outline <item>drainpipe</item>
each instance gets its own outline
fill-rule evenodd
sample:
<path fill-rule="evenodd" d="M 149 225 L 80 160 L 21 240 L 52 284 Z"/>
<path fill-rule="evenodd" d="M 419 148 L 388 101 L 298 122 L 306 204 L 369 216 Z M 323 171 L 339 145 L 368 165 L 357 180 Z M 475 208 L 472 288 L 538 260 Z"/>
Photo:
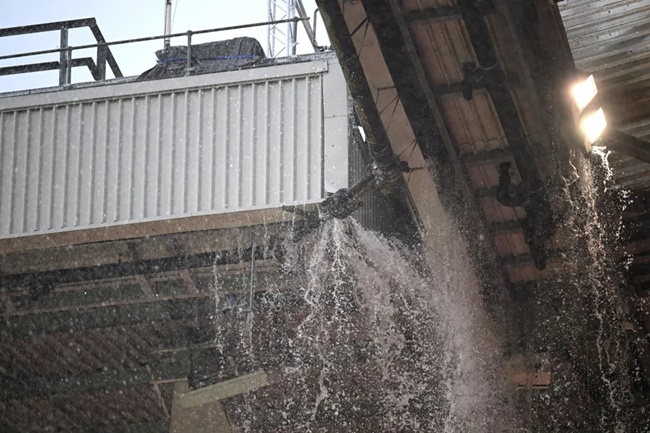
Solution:
<path fill-rule="evenodd" d="M 339 190 L 323 202 L 319 207 L 323 218 L 344 218 L 358 208 L 360 204 L 356 197 L 373 187 L 387 194 L 395 188 L 401 179 L 403 173 L 409 170 L 407 165 L 399 160 L 392 150 L 382 121 L 368 85 L 354 45 L 338 3 L 330 0 L 317 0 L 318 7 L 326 27 L 348 85 L 349 90 L 354 101 L 355 108 L 365 132 L 367 145 L 372 162 L 368 173 L 360 182 L 348 189 Z"/>
<path fill-rule="evenodd" d="M 348 85 L 358 115 L 364 129 L 371 157 L 378 165 L 380 169 L 385 170 L 395 165 L 397 158 L 390 147 L 382 121 L 365 78 L 364 73 L 351 37 L 348 31 L 344 18 L 337 2 L 326 0 L 317 0 L 322 19 L 326 27 Z"/>

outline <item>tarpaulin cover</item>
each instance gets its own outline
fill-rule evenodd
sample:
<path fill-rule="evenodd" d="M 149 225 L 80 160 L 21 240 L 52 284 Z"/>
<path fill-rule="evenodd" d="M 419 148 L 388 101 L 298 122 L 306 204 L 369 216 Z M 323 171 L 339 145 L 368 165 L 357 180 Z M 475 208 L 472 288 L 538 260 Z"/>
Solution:
<path fill-rule="evenodd" d="M 264 51 L 257 39 L 246 37 L 239 37 L 234 39 L 191 45 L 191 75 L 232 70 L 245 66 L 266 58 Z M 187 61 L 187 46 L 170 46 L 169 48 L 157 51 L 156 55 L 158 59 L 157 65 L 140 75 L 137 80 L 149 80 L 185 76 Z"/>

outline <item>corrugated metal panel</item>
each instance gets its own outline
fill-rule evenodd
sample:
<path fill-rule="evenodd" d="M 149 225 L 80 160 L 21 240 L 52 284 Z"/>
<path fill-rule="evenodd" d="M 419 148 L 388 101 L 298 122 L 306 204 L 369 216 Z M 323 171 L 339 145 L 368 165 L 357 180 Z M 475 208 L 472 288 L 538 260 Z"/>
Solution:
<path fill-rule="evenodd" d="M 0 237 L 4 237 L 197 215 L 276 207 L 284 204 L 307 203 L 322 200 L 324 188 L 324 143 L 341 147 L 347 152 L 347 142 L 335 138 L 347 133 L 347 92 L 344 80 L 330 77 L 341 73 L 336 64 L 331 72 L 305 73 L 305 64 L 283 65 L 283 77 L 263 79 L 273 75 L 273 67 L 241 72 L 234 82 L 191 87 L 180 79 L 175 89 L 142 93 L 140 89 L 152 83 L 130 84 L 132 92 L 112 91 L 118 96 L 90 99 L 95 89 L 72 91 L 68 101 L 61 100 L 61 91 L 53 105 L 30 106 L 28 97 L 24 109 L 12 97 L 15 108 L 0 112 Z M 338 121 L 335 128 L 324 129 L 325 100 L 331 98 L 328 118 Z M 202 77 L 205 82 L 219 73 Z M 347 171 L 341 178 L 347 182 Z M 341 159 L 340 152 L 332 157 Z"/>
<path fill-rule="evenodd" d="M 386 199 L 380 192 L 373 188 L 365 192 L 361 198 L 363 206 L 353 213 L 353 218 L 364 227 L 368 229 L 384 233 L 390 232 L 390 215 L 386 215 L 390 212 L 390 206 L 386 204 Z M 359 133 L 353 132 L 351 139 L 349 166 L 350 183 L 353 184 L 362 179 L 368 172 L 368 168 L 370 164 L 370 159 L 366 152 L 362 151 L 363 143 L 362 138 Z"/>
<path fill-rule="evenodd" d="M 575 0 L 559 3 L 560 9 L 576 65 L 580 69 L 593 73 L 597 82 L 609 123 L 618 129 L 650 142 L 650 66 L 650 0 Z M 613 158 L 612 164 L 613 170 L 620 184 L 627 188 L 644 189 L 650 186 L 647 179 L 650 172 L 650 165 L 621 156 Z"/>
<path fill-rule="evenodd" d="M 616 179 L 618 185 L 627 189 L 642 190 L 650 188 L 650 165 L 646 163 L 625 155 L 617 154 L 616 157 L 610 157 L 610 167 Z"/>
<path fill-rule="evenodd" d="M 650 87 L 650 76 L 648 72 L 650 62 L 650 0 L 576 0 L 559 3 L 563 20 L 574 58 L 577 67 L 594 74 L 604 98 L 603 104 L 609 109 L 608 116 L 621 128 L 626 128 L 632 123 L 638 123 L 641 114 L 647 126 L 650 112 L 650 98 L 644 96 Z M 648 136 L 650 129 L 646 128 L 639 136 Z"/>
<path fill-rule="evenodd" d="M 631 49 L 637 54 L 648 53 L 647 41 L 650 30 L 648 26 L 650 19 L 650 0 L 576 0 L 559 3 L 564 24 L 568 34 L 575 60 L 587 64 L 592 64 L 597 67 L 603 66 L 598 60 L 610 56 L 623 53 L 632 54 Z"/>

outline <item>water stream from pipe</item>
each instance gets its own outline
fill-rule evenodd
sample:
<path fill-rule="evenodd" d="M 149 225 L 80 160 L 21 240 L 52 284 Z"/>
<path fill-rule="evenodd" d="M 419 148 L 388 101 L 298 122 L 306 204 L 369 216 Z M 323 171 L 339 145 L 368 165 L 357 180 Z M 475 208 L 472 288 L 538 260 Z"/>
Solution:
<path fill-rule="evenodd" d="M 570 203 L 562 224 L 568 240 L 562 257 L 574 270 L 554 278 L 551 287 L 531 292 L 529 340 L 520 348 L 529 365 L 543 354 L 553 373 L 552 385 L 544 391 L 517 390 L 511 383 L 511 375 L 525 367 L 512 365 L 512 343 L 503 328 L 512 323 L 495 316 L 494 309 L 489 310 L 458 228 L 437 200 L 431 203 L 432 222 L 420 246 L 406 245 L 362 228 L 354 219 L 329 221 L 298 240 L 289 236 L 282 242 L 281 254 L 275 253 L 280 269 L 262 282 L 266 291 L 255 296 L 254 315 L 235 307 L 217 331 L 217 339 L 230 342 L 221 346 L 224 379 L 262 369 L 272 378 L 271 385 L 223 402 L 233 422 L 243 432 L 325 432 L 338 431 L 371 432 L 525 432 L 532 425 L 544 425 L 547 431 L 590 425 L 592 417 L 599 432 L 631 432 L 622 411 L 628 400 L 625 377 L 625 348 L 616 311 L 619 283 L 611 253 L 620 228 L 620 218 L 599 209 L 603 183 L 602 167 L 584 160 L 564 186 L 562 199 Z M 589 398 L 582 413 L 566 402 L 583 392 Z M 221 277 L 215 273 L 218 294 Z M 242 288 L 251 283 L 241 276 Z M 224 306 L 223 296 L 216 304 Z"/>
<path fill-rule="evenodd" d="M 283 335 L 272 337 L 284 342 L 282 363 L 267 362 L 280 370 L 283 382 L 290 383 L 291 392 L 278 392 L 275 399 L 280 426 L 291 426 L 299 431 L 344 431 L 338 429 L 367 427 L 361 431 L 450 432 L 473 431 L 514 431 L 515 418 L 504 401 L 507 397 L 507 379 L 502 371 L 502 347 L 492 322 L 483 309 L 478 284 L 456 235 L 441 215 L 439 236 L 441 241 L 423 255 L 416 254 L 415 249 L 365 230 L 352 219 L 329 221 L 300 243 L 286 242 L 284 259 L 285 274 L 301 274 L 297 270 L 304 269 L 303 283 L 292 291 L 281 278 L 265 294 L 253 327 L 253 338 L 271 323 L 276 323 L 278 314 L 287 315 L 281 320 L 293 322 Z M 268 425 L 269 412 L 248 401 L 238 409 L 243 431 L 260 431 L 260 425 L 250 421 L 251 416 Z M 253 342 L 234 349 L 238 358 L 243 351 L 250 360 L 256 359 Z M 244 342 L 251 329 L 244 326 L 237 332 Z"/>

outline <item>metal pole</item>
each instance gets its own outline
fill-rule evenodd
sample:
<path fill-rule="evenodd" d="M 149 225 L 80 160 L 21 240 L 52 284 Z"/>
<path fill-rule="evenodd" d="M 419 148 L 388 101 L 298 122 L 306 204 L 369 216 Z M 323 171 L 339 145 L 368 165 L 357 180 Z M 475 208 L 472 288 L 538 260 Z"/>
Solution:
<path fill-rule="evenodd" d="M 287 25 L 286 46 L 287 52 L 287 56 L 295 56 L 296 52 L 296 37 L 297 23 L 289 22 Z M 287 19 L 292 19 L 296 16 L 295 11 L 295 5 L 294 0 L 287 0 Z"/>
<path fill-rule="evenodd" d="M 267 27 L 267 50 L 266 54 L 271 58 L 274 57 L 275 52 L 274 45 L 274 38 L 273 33 L 274 25 L 270 24 Z M 267 19 L 270 22 L 275 20 L 275 0 L 267 0 L 267 10 L 268 14 Z"/>
<path fill-rule="evenodd" d="M 66 73 L 66 83 L 64 84 L 68 85 L 71 84 L 72 62 L 72 47 L 68 46 L 67 49 Z"/>
<path fill-rule="evenodd" d="M 192 70 L 191 63 L 191 47 L 192 31 L 188 29 L 187 34 L 187 55 L 186 66 L 185 75 L 188 76 Z"/>
<path fill-rule="evenodd" d="M 297 54 L 297 33 L 298 25 L 297 21 L 295 21 L 291 24 L 292 26 L 292 40 L 293 38 L 291 50 L 291 55 L 294 56 Z"/>
<path fill-rule="evenodd" d="M 103 44 L 97 47 L 97 65 L 99 77 L 100 80 L 106 80 L 107 53 L 108 49 L 105 44 Z"/>
<path fill-rule="evenodd" d="M 309 40 L 315 52 L 319 51 L 318 45 L 316 41 L 315 34 L 315 28 L 316 14 L 318 10 L 317 8 L 315 13 L 314 11 L 314 25 L 313 29 L 308 20 L 303 20 L 303 26 Z M 308 18 L 307 14 L 301 0 L 293 0 L 298 17 L 303 18 Z M 295 36 L 297 39 L 297 22 L 295 28 L 296 32 Z"/>
<path fill-rule="evenodd" d="M 170 38 L 168 37 L 171 33 L 171 26 L 172 8 L 172 4 L 171 0 L 165 0 L 165 20 L 164 33 L 167 37 L 164 40 L 164 47 L 165 49 L 169 48 L 170 44 Z"/>
<path fill-rule="evenodd" d="M 318 7 L 314 12 L 313 21 L 313 27 L 312 31 L 313 37 L 313 42 L 312 40 L 315 49 L 319 49 L 317 41 L 316 33 L 317 29 L 317 16 L 319 12 L 319 11 Z"/>
<path fill-rule="evenodd" d="M 69 62 L 68 61 L 69 50 L 68 49 L 68 29 L 69 28 L 65 27 L 60 29 L 60 56 L 59 65 L 60 63 L 59 72 L 59 85 L 62 86 L 68 83 L 68 79 L 67 76 L 68 70 L 67 66 Z"/>

